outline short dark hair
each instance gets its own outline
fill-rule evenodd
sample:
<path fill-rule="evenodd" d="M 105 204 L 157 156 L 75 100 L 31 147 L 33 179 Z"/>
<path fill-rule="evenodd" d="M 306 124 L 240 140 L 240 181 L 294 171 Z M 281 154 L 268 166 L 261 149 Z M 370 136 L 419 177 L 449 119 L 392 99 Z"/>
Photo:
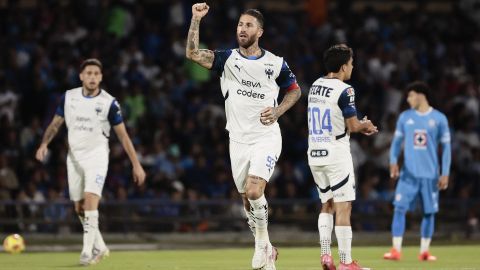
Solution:
<path fill-rule="evenodd" d="M 97 59 L 95 58 L 91 58 L 83 61 L 80 66 L 80 72 L 84 72 L 83 71 L 87 66 L 94 65 L 99 67 L 102 72 L 103 70 L 103 66 L 101 62 Z"/>
<path fill-rule="evenodd" d="M 407 94 L 410 91 L 415 91 L 413 92 L 424 94 L 428 101 L 428 98 L 429 100 L 431 94 L 431 90 L 428 84 L 422 81 L 414 81 L 407 85 L 406 90 Z"/>
<path fill-rule="evenodd" d="M 324 63 L 327 73 L 334 72 L 339 72 L 340 69 L 342 65 L 347 64 L 350 59 L 353 55 L 353 50 L 344 44 L 338 44 L 332 46 L 327 50 L 324 53 L 323 57 Z"/>
<path fill-rule="evenodd" d="M 263 30 L 264 24 L 264 17 L 260 11 L 256 9 L 249 9 L 245 11 L 240 15 L 249 15 L 256 18 L 259 24 L 260 28 L 262 28 Z"/>

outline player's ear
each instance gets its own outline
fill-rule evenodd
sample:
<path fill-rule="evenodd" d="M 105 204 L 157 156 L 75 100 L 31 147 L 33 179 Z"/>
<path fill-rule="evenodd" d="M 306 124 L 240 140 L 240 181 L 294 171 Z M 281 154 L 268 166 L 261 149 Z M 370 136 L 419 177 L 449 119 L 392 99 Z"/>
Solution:
<path fill-rule="evenodd" d="M 81 82 L 82 80 L 82 83 L 84 79 L 83 76 L 83 70 L 80 74 L 79 72 L 79 78 Z"/>
<path fill-rule="evenodd" d="M 257 38 L 260 38 L 263 34 L 263 30 L 264 32 L 263 28 L 260 28 L 257 34 Z"/>

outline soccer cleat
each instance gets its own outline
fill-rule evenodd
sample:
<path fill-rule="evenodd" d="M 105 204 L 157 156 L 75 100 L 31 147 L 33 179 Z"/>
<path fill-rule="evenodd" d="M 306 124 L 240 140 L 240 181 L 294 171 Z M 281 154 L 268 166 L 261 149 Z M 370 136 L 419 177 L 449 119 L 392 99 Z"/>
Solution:
<path fill-rule="evenodd" d="M 401 258 L 401 252 L 397 251 L 395 248 L 391 248 L 390 252 L 385 253 L 383 257 L 384 259 L 389 260 L 400 260 Z"/>
<path fill-rule="evenodd" d="M 426 252 L 421 253 L 418 258 L 419 258 L 420 261 L 436 261 L 437 259 L 437 257 L 430 254 L 429 251 L 424 251 Z"/>
<path fill-rule="evenodd" d="M 92 264 L 93 264 L 92 261 L 92 256 L 89 255 L 85 253 L 83 253 L 80 255 L 79 264 L 83 266 L 88 266 Z"/>
<path fill-rule="evenodd" d="M 278 253 L 277 248 L 275 248 L 270 242 L 268 245 L 267 257 L 267 261 L 265 269 L 268 270 L 276 270 L 275 263 L 278 258 Z"/>
<path fill-rule="evenodd" d="M 321 261 L 322 269 L 325 270 L 336 270 L 335 264 L 334 263 L 333 258 L 332 256 L 328 254 L 325 254 L 321 256 Z"/>
<path fill-rule="evenodd" d="M 353 262 L 349 264 L 345 264 L 341 263 L 339 265 L 338 270 L 372 270 L 369 268 L 364 268 L 359 265 L 358 264 L 356 261 L 353 261 Z"/>
<path fill-rule="evenodd" d="M 255 270 L 264 270 L 266 266 L 267 262 L 268 252 L 269 244 L 271 247 L 271 244 L 263 241 L 260 241 L 255 243 L 255 251 L 252 260 L 252 269 Z"/>
<path fill-rule="evenodd" d="M 110 254 L 110 252 L 108 248 L 106 248 L 102 250 L 94 249 L 94 250 L 91 262 L 91 264 L 96 264 L 100 262 L 103 259 L 109 256 Z"/>

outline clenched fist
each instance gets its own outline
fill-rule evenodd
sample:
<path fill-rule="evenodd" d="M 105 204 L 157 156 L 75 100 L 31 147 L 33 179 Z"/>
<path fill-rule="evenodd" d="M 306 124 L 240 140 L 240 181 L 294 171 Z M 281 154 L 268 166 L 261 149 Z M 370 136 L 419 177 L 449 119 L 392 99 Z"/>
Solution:
<path fill-rule="evenodd" d="M 199 19 L 203 17 L 208 13 L 209 7 L 206 3 L 197 3 L 192 6 L 192 14 L 194 18 L 196 18 L 195 17 Z"/>

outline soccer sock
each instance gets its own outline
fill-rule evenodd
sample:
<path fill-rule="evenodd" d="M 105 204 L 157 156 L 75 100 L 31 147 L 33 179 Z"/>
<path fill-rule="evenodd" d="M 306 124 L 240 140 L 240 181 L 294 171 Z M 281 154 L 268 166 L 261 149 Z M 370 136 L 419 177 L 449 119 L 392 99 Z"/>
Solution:
<path fill-rule="evenodd" d="M 405 229 L 405 220 L 406 212 L 403 208 L 395 207 L 393 219 L 391 227 L 392 235 L 393 236 L 392 240 L 393 246 L 397 251 L 401 251 L 403 236 Z"/>
<path fill-rule="evenodd" d="M 269 242 L 268 227 L 268 204 L 264 195 L 261 196 L 261 197 L 255 200 L 249 200 L 251 207 L 251 212 L 254 219 L 255 225 L 255 229 L 256 241 L 262 241 Z"/>
<path fill-rule="evenodd" d="M 401 237 L 394 237 L 392 238 L 393 248 L 400 252 L 402 247 L 402 245 L 403 237 L 399 236 Z"/>
<path fill-rule="evenodd" d="M 101 234 L 99 230 L 99 228 L 97 228 L 95 238 L 94 244 L 94 248 L 101 250 L 104 250 L 106 247 L 106 245 Z M 82 216 L 78 215 L 78 217 L 82 225 L 82 229 L 83 228 L 85 220 L 86 219 Z"/>
<path fill-rule="evenodd" d="M 321 251 L 321 255 L 322 255 L 326 254 L 331 255 L 331 236 L 333 228 L 333 215 L 331 214 L 325 213 L 321 213 L 319 214 L 318 223 L 319 235 L 320 239 Z"/>
<path fill-rule="evenodd" d="M 431 241 L 432 235 L 433 237 L 435 218 L 434 220 L 435 215 L 433 214 L 424 214 L 421 225 L 421 242 L 420 253 L 422 253 L 429 250 L 429 246 Z"/>
<path fill-rule="evenodd" d="M 91 256 L 94 243 L 96 234 L 98 229 L 98 210 L 94 210 L 92 211 L 85 211 L 84 226 L 83 246 L 82 253 L 87 254 Z"/>
<path fill-rule="evenodd" d="M 256 232 L 255 219 L 252 212 L 251 211 L 247 211 L 244 207 L 244 209 L 247 219 L 247 223 L 255 239 Z"/>
<path fill-rule="evenodd" d="M 337 238 L 338 246 L 338 250 L 341 263 L 348 264 L 352 263 L 351 253 L 352 231 L 351 226 L 335 226 L 335 233 Z"/>
<path fill-rule="evenodd" d="M 430 242 L 431 242 L 431 238 L 423 238 L 422 236 L 421 240 L 420 249 L 420 253 L 423 253 L 429 250 Z"/>

